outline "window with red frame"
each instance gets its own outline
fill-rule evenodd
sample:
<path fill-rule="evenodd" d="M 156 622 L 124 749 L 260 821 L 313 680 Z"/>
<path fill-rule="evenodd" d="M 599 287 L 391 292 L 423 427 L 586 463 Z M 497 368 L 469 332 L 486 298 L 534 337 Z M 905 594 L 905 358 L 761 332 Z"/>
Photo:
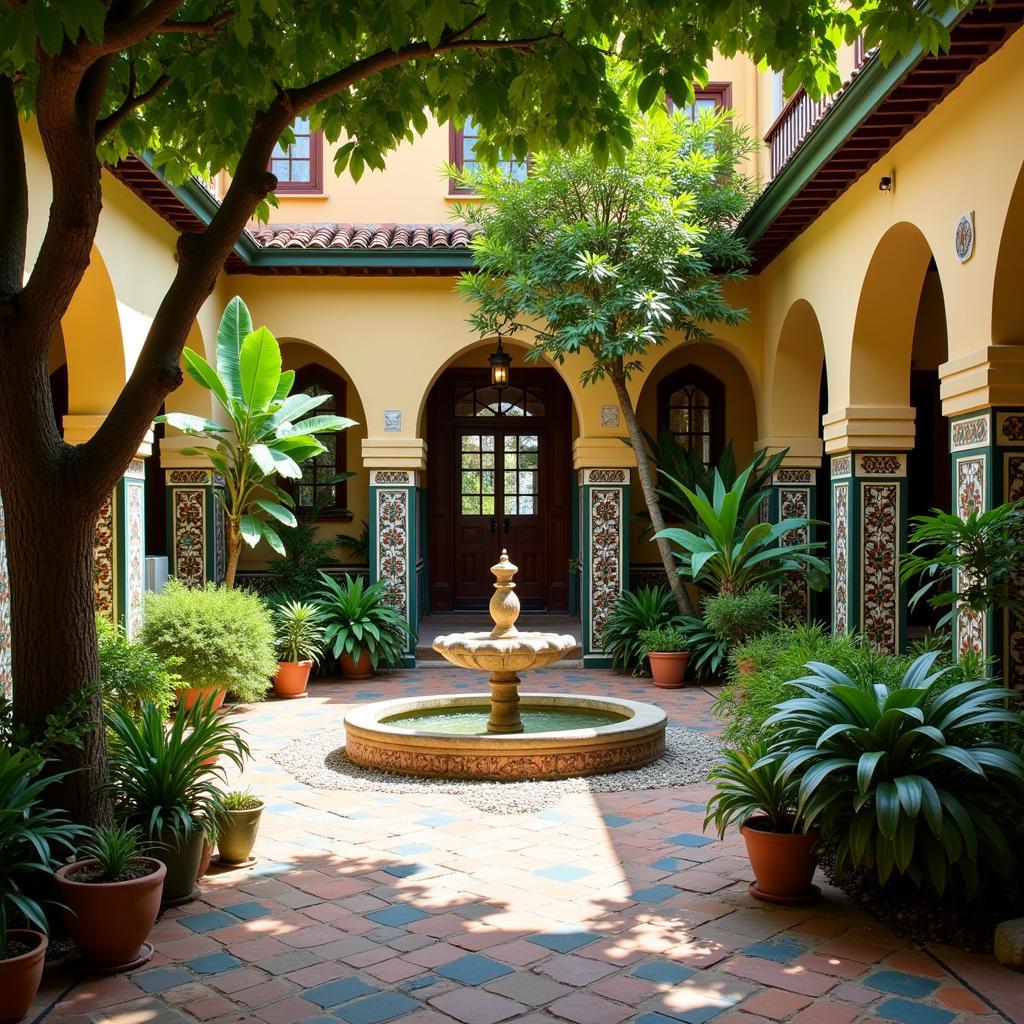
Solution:
<path fill-rule="evenodd" d="M 478 135 L 478 130 L 472 119 L 467 117 L 460 128 L 453 121 L 450 125 L 450 143 L 449 162 L 461 171 L 471 172 L 477 170 L 480 164 L 475 155 L 475 148 Z M 528 172 L 528 161 L 521 161 L 513 159 L 499 159 L 498 166 L 512 179 L 518 181 L 524 180 Z M 455 179 L 450 179 L 450 192 L 454 194 L 472 193 L 472 189 L 459 186 Z"/>
<path fill-rule="evenodd" d="M 343 512 L 348 519 L 346 481 L 337 479 L 347 468 L 345 432 L 318 434 L 318 438 L 326 447 L 326 451 L 302 464 L 303 477 L 289 483 L 298 510 L 318 509 L 318 515 L 339 518 Z M 311 364 L 298 369 L 292 394 L 329 395 L 328 399 L 314 411 L 314 415 L 345 415 L 347 384 L 341 377 L 316 364 Z"/>
<path fill-rule="evenodd" d="M 295 120 L 293 127 L 295 142 L 285 147 L 280 141 L 276 144 L 271 157 L 269 169 L 278 179 L 277 194 L 318 194 L 322 192 L 323 176 L 322 131 L 310 129 L 309 118 L 301 117 Z"/>
<path fill-rule="evenodd" d="M 681 109 L 692 120 L 696 120 L 699 114 L 705 111 L 731 107 L 732 103 L 731 92 L 731 83 L 709 83 L 703 87 L 696 88 L 693 102 L 689 103 L 684 107 L 677 106 L 671 98 L 667 98 L 667 104 L 670 111 Z"/>

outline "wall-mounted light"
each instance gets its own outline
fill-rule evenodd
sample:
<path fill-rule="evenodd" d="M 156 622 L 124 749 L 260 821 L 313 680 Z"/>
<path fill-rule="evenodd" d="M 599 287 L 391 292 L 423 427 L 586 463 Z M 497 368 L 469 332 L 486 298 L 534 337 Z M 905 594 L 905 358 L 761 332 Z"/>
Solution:
<path fill-rule="evenodd" d="M 878 186 L 879 191 L 886 192 L 891 192 L 894 188 L 894 176 L 890 175 L 887 175 L 880 178 Z"/>
<path fill-rule="evenodd" d="M 511 357 L 503 351 L 501 338 L 499 337 L 496 351 L 490 355 L 489 362 L 491 369 L 491 384 L 499 388 L 508 385 Z"/>

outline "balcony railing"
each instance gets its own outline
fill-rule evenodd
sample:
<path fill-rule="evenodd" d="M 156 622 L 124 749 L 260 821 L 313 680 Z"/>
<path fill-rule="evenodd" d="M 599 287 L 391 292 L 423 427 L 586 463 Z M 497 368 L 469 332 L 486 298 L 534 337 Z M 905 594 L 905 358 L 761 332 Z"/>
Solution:
<path fill-rule="evenodd" d="M 770 178 L 774 179 L 790 159 L 807 136 L 811 132 L 834 102 L 837 96 L 812 99 L 801 86 L 786 104 L 767 132 L 764 140 L 770 150 Z M 876 49 L 865 51 L 859 44 L 856 49 L 856 63 L 852 77 L 857 75 L 864 64 L 874 56 Z M 843 88 L 848 88 L 849 82 Z"/>

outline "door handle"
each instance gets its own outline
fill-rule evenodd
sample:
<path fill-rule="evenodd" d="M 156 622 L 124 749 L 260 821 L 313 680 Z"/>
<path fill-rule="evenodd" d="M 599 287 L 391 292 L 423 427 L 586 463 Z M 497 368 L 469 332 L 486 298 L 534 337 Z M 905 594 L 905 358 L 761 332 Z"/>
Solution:
<path fill-rule="evenodd" d="M 505 515 L 503 527 L 505 532 L 510 532 L 511 527 L 510 518 Z"/>
<path fill-rule="evenodd" d="M 495 517 L 492 517 L 491 516 L 489 526 L 491 536 L 496 534 L 497 524 Z"/>

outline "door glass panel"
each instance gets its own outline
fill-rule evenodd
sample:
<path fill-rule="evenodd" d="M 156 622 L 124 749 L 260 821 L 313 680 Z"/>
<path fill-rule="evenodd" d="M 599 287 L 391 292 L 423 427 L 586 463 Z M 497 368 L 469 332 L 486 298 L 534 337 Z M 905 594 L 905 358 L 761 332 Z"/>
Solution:
<path fill-rule="evenodd" d="M 494 466 L 495 460 L 495 439 L 494 435 L 468 434 L 462 436 L 460 448 L 460 481 L 459 504 L 462 515 L 493 515 L 495 511 L 496 477 Z"/>
<path fill-rule="evenodd" d="M 504 515 L 533 515 L 538 513 L 537 502 L 539 462 L 539 435 L 505 435 L 503 447 L 503 497 Z"/>

